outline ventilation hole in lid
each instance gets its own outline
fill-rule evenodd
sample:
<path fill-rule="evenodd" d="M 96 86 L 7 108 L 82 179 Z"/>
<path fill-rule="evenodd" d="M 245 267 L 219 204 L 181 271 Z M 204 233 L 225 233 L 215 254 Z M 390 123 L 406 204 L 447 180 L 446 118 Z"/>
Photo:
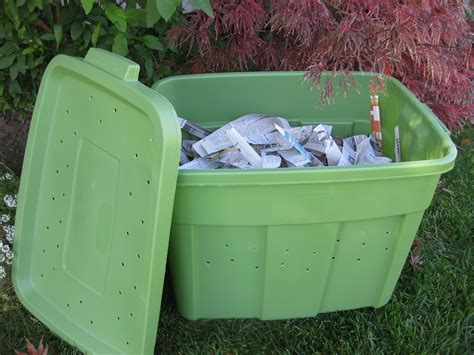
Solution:
<path fill-rule="evenodd" d="M 125 266 L 125 263 L 123 262 L 120 264 L 123 266 Z"/>
<path fill-rule="evenodd" d="M 58 243 L 56 246 L 58 249 L 60 247 Z"/>
<path fill-rule="evenodd" d="M 255 266 L 255 269 L 259 269 L 259 266 Z"/>
<path fill-rule="evenodd" d="M 69 302 L 68 304 L 65 305 L 69 308 L 70 306 Z"/>
<path fill-rule="evenodd" d="M 60 224 L 62 224 L 62 220 L 60 218 L 59 223 Z"/>
<path fill-rule="evenodd" d="M 225 244 L 225 247 L 228 248 L 229 248 L 229 244 Z"/>
<path fill-rule="evenodd" d="M 332 259 L 333 261 L 335 258 L 335 256 L 333 256 Z"/>
<path fill-rule="evenodd" d="M 336 242 L 340 242 L 340 239 L 337 239 Z"/>
<path fill-rule="evenodd" d="M 134 290 L 136 290 L 137 289 L 136 285 L 133 286 Z"/>
<path fill-rule="evenodd" d="M 132 192 L 129 192 L 129 196 L 132 196 Z"/>
<path fill-rule="evenodd" d="M 311 270 L 308 268 L 305 269 L 306 273 L 307 272 Z"/>
<path fill-rule="evenodd" d="M 209 265 L 210 265 L 211 262 L 210 261 L 206 261 L 206 264 Z"/>
<path fill-rule="evenodd" d="M 316 251 L 313 251 L 312 254 L 315 255 L 316 255 Z"/>
<path fill-rule="evenodd" d="M 41 276 L 42 279 L 44 276 L 44 274 L 39 275 Z"/>
<path fill-rule="evenodd" d="M 83 304 L 83 301 L 81 300 L 78 302 L 81 304 Z"/>
<path fill-rule="evenodd" d="M 98 121 L 100 125 L 101 124 L 102 124 L 103 121 L 101 119 Z"/>
<path fill-rule="evenodd" d="M 141 224 L 144 224 L 145 223 L 144 220 L 141 220 Z"/>
<path fill-rule="evenodd" d="M 120 320 L 120 318 L 121 317 L 117 316 L 117 320 Z"/>
<path fill-rule="evenodd" d="M 60 141 L 61 145 L 63 142 L 62 138 Z"/>
<path fill-rule="evenodd" d="M 46 251 L 45 249 L 42 250 L 44 254 Z"/>
<path fill-rule="evenodd" d="M 386 252 L 389 248 L 387 247 L 385 248 Z"/>
<path fill-rule="evenodd" d="M 52 267 L 52 270 L 55 271 L 57 269 L 54 267 Z"/>
<path fill-rule="evenodd" d="M 286 249 L 285 252 L 288 253 L 290 252 L 290 249 Z"/>
<path fill-rule="evenodd" d="M 126 341 L 126 345 L 129 345 L 129 343 L 130 342 Z"/>
<path fill-rule="evenodd" d="M 69 168 L 69 164 L 66 164 L 66 168 Z"/>
<path fill-rule="evenodd" d="M 62 193 L 62 196 L 65 197 L 67 195 L 64 193 Z"/>
<path fill-rule="evenodd" d="M 137 257 L 140 258 L 140 254 L 138 254 Z"/>
<path fill-rule="evenodd" d="M 127 231 L 126 234 L 128 236 L 131 234 Z"/>
<path fill-rule="evenodd" d="M 90 323 L 93 324 L 93 320 L 90 320 Z"/>
<path fill-rule="evenodd" d="M 117 112 L 117 108 L 114 108 L 114 112 Z"/>
<path fill-rule="evenodd" d="M 133 313 L 130 313 L 130 316 L 133 317 Z"/>
<path fill-rule="evenodd" d="M 55 199 L 54 195 L 52 198 L 53 202 Z"/>
<path fill-rule="evenodd" d="M 391 232 L 388 231 L 386 231 L 385 234 L 387 235 Z"/>
<path fill-rule="evenodd" d="M 281 264 L 281 267 L 283 267 L 285 266 L 285 263 L 281 262 L 280 266 Z"/>
<path fill-rule="evenodd" d="M 46 226 L 46 229 L 49 230 L 51 228 L 48 226 Z"/>
<path fill-rule="evenodd" d="M 66 114 L 69 114 L 69 110 L 66 110 Z"/>
<path fill-rule="evenodd" d="M 362 259 L 358 258 L 357 257 L 357 261 L 360 261 Z"/>
<path fill-rule="evenodd" d="M 361 244 L 364 246 L 367 244 L 364 242 Z"/>
<path fill-rule="evenodd" d="M 135 157 L 138 158 L 138 153 L 135 153 Z"/>
<path fill-rule="evenodd" d="M 147 184 L 150 184 L 150 180 L 147 180 Z"/>
<path fill-rule="evenodd" d="M 73 134 L 75 135 L 73 136 L 77 136 L 77 132 L 75 130 Z"/>
<path fill-rule="evenodd" d="M 56 173 L 59 174 L 59 170 L 56 170 Z"/>
<path fill-rule="evenodd" d="M 236 260 L 232 258 L 231 257 L 230 261 L 233 262 Z"/>
<path fill-rule="evenodd" d="M 93 98 L 93 96 L 90 96 L 90 100 L 94 99 Z"/>
<path fill-rule="evenodd" d="M 122 293 L 119 289 L 118 294 L 121 295 L 122 295 Z"/>

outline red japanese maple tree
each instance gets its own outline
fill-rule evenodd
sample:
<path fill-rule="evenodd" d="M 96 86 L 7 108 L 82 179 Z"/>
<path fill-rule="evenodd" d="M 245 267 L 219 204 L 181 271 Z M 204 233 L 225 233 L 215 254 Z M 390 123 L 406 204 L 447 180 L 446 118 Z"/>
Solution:
<path fill-rule="evenodd" d="M 428 104 L 433 110 L 451 129 L 462 128 L 465 119 L 473 115 L 472 92 L 472 61 L 470 31 L 462 1 L 457 0 L 224 0 L 211 0 L 215 17 L 211 18 L 200 11 L 194 11 L 184 16 L 181 24 L 167 32 L 170 43 L 187 49 L 186 64 L 190 72 L 261 70 L 306 70 L 308 77 L 319 84 L 322 71 L 341 74 L 343 85 L 351 84 L 352 78 L 349 72 L 355 70 L 376 72 L 397 77 L 422 101 Z M 321 90 L 323 100 L 329 98 L 334 94 L 333 81 L 329 80 Z"/>

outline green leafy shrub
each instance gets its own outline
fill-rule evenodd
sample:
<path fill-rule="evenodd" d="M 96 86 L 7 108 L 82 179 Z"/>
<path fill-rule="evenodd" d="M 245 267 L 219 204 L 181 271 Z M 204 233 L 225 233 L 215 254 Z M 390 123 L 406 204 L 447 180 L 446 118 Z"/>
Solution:
<path fill-rule="evenodd" d="M 52 57 L 60 53 L 76 56 L 84 56 L 89 47 L 100 47 L 128 57 L 140 64 L 142 68 L 141 79 L 146 85 L 169 74 L 176 54 L 173 48 L 167 48 L 164 44 L 164 35 L 174 22 L 173 16 L 181 0 L 175 0 L 9 0 L 0 3 L 0 111 L 16 111 L 21 116 L 31 112 L 42 74 Z M 197 8 L 204 8 L 209 1 L 189 1 Z"/>

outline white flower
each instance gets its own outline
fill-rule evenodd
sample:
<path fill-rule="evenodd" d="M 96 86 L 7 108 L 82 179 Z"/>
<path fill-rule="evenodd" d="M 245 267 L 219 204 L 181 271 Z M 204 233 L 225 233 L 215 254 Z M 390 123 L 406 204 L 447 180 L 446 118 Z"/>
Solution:
<path fill-rule="evenodd" d="M 6 180 L 10 180 L 14 177 L 9 173 L 8 172 L 6 173 L 2 176 L 0 177 L 0 181 Z"/>
<path fill-rule="evenodd" d="M 4 197 L 4 201 L 7 206 L 11 208 L 16 208 L 17 202 L 17 195 L 13 196 L 14 195 L 5 195 Z"/>
<path fill-rule="evenodd" d="M 0 263 L 2 263 L 6 260 L 5 255 L 6 254 L 0 253 Z"/>
<path fill-rule="evenodd" d="M 14 255 L 13 251 L 10 251 L 6 253 L 6 256 L 8 260 L 9 260 L 13 259 Z"/>
<path fill-rule="evenodd" d="M 0 214 L 0 224 L 2 223 L 6 223 L 10 220 L 10 216 L 6 214 L 2 214 L 1 216 Z"/>
<path fill-rule="evenodd" d="M 1 249 L 1 250 L 3 253 L 7 253 L 11 250 L 10 249 L 9 245 L 4 244 Z"/>
<path fill-rule="evenodd" d="M 3 278 L 7 277 L 6 276 L 6 272 L 4 268 L 5 267 L 0 266 L 0 279 Z"/>
<path fill-rule="evenodd" d="M 11 225 L 4 225 L 3 228 L 6 234 L 6 238 L 9 243 L 13 243 L 15 227 Z"/>

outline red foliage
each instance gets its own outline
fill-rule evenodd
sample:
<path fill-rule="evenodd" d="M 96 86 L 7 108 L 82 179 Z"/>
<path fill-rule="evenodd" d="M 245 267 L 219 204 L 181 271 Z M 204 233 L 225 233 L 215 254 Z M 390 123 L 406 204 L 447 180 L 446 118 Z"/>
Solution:
<path fill-rule="evenodd" d="M 201 72 L 247 70 L 306 70 L 308 77 L 319 83 L 322 71 L 342 74 L 344 87 L 354 84 L 349 72 L 355 70 L 383 73 L 397 77 L 422 101 L 428 104 L 439 117 L 452 129 L 462 128 L 465 118 L 472 117 L 474 108 L 472 100 L 473 57 L 471 51 L 470 27 L 465 17 L 462 1 L 457 0 L 241 0 L 211 0 L 215 18 L 210 18 L 200 11 L 195 11 L 183 16 L 183 23 L 169 31 L 168 38 L 171 43 L 188 50 L 187 63 L 191 72 Z M 327 81 L 322 91 L 322 99 L 330 98 L 334 93 L 334 81 Z"/>

